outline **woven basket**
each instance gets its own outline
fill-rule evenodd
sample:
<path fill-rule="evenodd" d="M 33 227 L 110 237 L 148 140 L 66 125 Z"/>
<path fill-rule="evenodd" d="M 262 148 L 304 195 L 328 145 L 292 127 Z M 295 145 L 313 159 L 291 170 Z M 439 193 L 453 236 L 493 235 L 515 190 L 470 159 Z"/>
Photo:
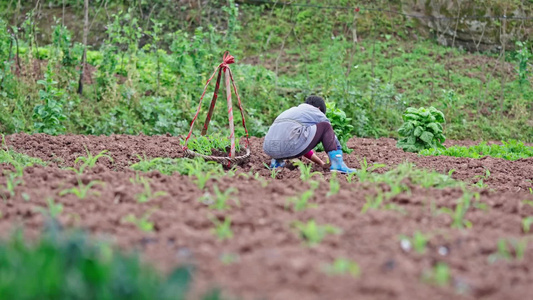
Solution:
<path fill-rule="evenodd" d="M 244 155 L 235 157 L 233 158 L 228 157 L 212 156 L 200 154 L 189 149 L 186 149 L 184 153 L 185 153 L 185 157 L 193 158 L 194 157 L 199 157 L 204 159 L 205 160 L 218 162 L 224 164 L 239 164 L 243 162 L 250 157 L 250 148 L 248 147 L 246 148 L 246 152 Z"/>

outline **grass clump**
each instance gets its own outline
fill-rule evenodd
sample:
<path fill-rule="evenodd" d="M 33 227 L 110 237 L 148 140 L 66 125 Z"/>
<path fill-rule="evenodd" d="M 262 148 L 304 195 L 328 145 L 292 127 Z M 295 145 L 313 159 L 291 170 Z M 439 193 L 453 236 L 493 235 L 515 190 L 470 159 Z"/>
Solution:
<path fill-rule="evenodd" d="M 522 142 L 514 140 L 507 141 L 502 141 L 502 145 L 495 144 L 489 145 L 485 142 L 483 142 L 478 145 L 468 147 L 462 146 L 454 146 L 443 149 L 438 149 L 434 148 L 423 150 L 419 154 L 426 156 L 441 156 L 439 155 L 458 157 L 464 157 L 478 159 L 487 156 L 514 161 L 523 158 L 533 157 L 533 147 L 527 146 Z"/>
<path fill-rule="evenodd" d="M 124 254 L 116 251 L 110 245 L 93 241 L 85 234 L 81 232 L 61 232 L 52 225 L 37 243 L 31 245 L 26 242 L 21 234 L 15 234 L 9 240 L 0 242 L 0 294 L 2 298 L 15 300 L 22 299 L 119 299 L 184 299 L 191 282 L 191 270 L 185 267 L 177 268 L 167 276 L 162 276 L 148 266 L 141 263 L 138 257 Z M 208 299 L 219 299 L 216 297 Z"/>

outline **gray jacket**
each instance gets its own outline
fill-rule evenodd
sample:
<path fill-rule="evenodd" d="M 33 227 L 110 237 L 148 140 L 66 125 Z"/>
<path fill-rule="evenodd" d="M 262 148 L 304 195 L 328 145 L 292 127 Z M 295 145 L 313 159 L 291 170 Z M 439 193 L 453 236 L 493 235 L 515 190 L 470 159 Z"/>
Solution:
<path fill-rule="evenodd" d="M 289 109 L 280 114 L 275 120 L 264 139 L 263 150 L 270 156 L 275 159 L 290 158 L 294 157 L 302 153 L 310 144 L 315 136 L 317 128 L 315 124 L 323 122 L 330 122 L 328 118 L 317 108 L 311 105 L 305 103 Z M 336 137 L 337 148 L 340 149 L 340 143 Z"/>

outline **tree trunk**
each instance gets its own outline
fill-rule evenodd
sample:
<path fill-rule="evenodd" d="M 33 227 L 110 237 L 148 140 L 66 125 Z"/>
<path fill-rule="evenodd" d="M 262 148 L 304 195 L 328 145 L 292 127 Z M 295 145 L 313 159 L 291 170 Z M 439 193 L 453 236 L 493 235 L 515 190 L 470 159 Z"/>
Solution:
<path fill-rule="evenodd" d="M 83 87 L 84 71 L 86 63 L 87 45 L 87 40 L 89 28 L 89 20 L 88 16 L 89 8 L 89 0 L 84 0 L 84 25 L 83 42 L 84 48 L 81 65 L 80 68 L 80 75 L 78 89 L 77 93 L 81 95 L 83 91 Z"/>

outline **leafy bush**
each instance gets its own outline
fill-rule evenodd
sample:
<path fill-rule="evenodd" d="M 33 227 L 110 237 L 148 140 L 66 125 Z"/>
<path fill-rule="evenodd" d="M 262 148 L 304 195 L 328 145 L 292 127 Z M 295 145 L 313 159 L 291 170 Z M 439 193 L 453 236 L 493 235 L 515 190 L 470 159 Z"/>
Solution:
<path fill-rule="evenodd" d="M 443 128 L 441 124 L 445 122 L 444 114 L 432 106 L 428 109 L 422 107 L 418 109 L 410 107 L 406 109 L 402 117 L 405 123 L 397 130 L 401 138 L 397 141 L 397 147 L 401 148 L 405 151 L 410 152 L 419 152 L 420 150 L 432 148 L 445 148 L 442 144 L 445 140 L 445 136 L 443 134 Z"/>
<path fill-rule="evenodd" d="M 0 293 L 3 299 L 108 299 L 184 299 L 191 281 L 191 268 L 182 267 L 175 270 L 167 277 L 162 276 L 148 266 L 141 264 L 137 256 L 125 255 L 116 251 L 109 245 L 92 241 L 84 234 L 80 232 L 60 232 L 55 229 L 49 229 L 35 245 L 29 245 L 19 233 L 7 241 L 0 242 Z M 211 295 L 211 299 L 218 299 L 218 295 Z"/>
<path fill-rule="evenodd" d="M 465 157 L 478 159 L 487 156 L 509 160 L 517 160 L 523 158 L 533 157 L 533 147 L 524 145 L 525 143 L 514 140 L 506 141 L 502 141 L 502 145 L 495 144 L 489 145 L 485 142 L 483 142 L 478 145 L 468 147 L 462 146 L 454 146 L 443 149 L 437 149 L 433 148 L 420 151 L 420 155 L 431 156 L 441 156 L 439 155 L 458 157 Z"/>
<path fill-rule="evenodd" d="M 34 125 L 36 131 L 40 133 L 44 133 L 52 135 L 56 135 L 65 132 L 65 126 L 61 123 L 67 119 L 67 118 L 63 111 L 63 99 L 64 91 L 57 87 L 58 82 L 53 79 L 53 73 L 49 65 L 47 72 L 45 74 L 45 79 L 36 82 L 44 87 L 39 92 L 39 98 L 45 103 L 38 105 L 36 105 L 34 109 L 33 119 L 35 120 Z"/>
<path fill-rule="evenodd" d="M 350 154 L 353 150 L 347 147 L 346 143 L 353 135 L 354 128 L 351 124 L 351 118 L 347 117 L 346 113 L 342 110 L 336 107 L 336 103 L 326 102 L 326 116 L 330 121 L 336 135 L 342 147 L 343 152 Z M 322 144 L 318 144 L 317 151 L 324 151 Z"/>

